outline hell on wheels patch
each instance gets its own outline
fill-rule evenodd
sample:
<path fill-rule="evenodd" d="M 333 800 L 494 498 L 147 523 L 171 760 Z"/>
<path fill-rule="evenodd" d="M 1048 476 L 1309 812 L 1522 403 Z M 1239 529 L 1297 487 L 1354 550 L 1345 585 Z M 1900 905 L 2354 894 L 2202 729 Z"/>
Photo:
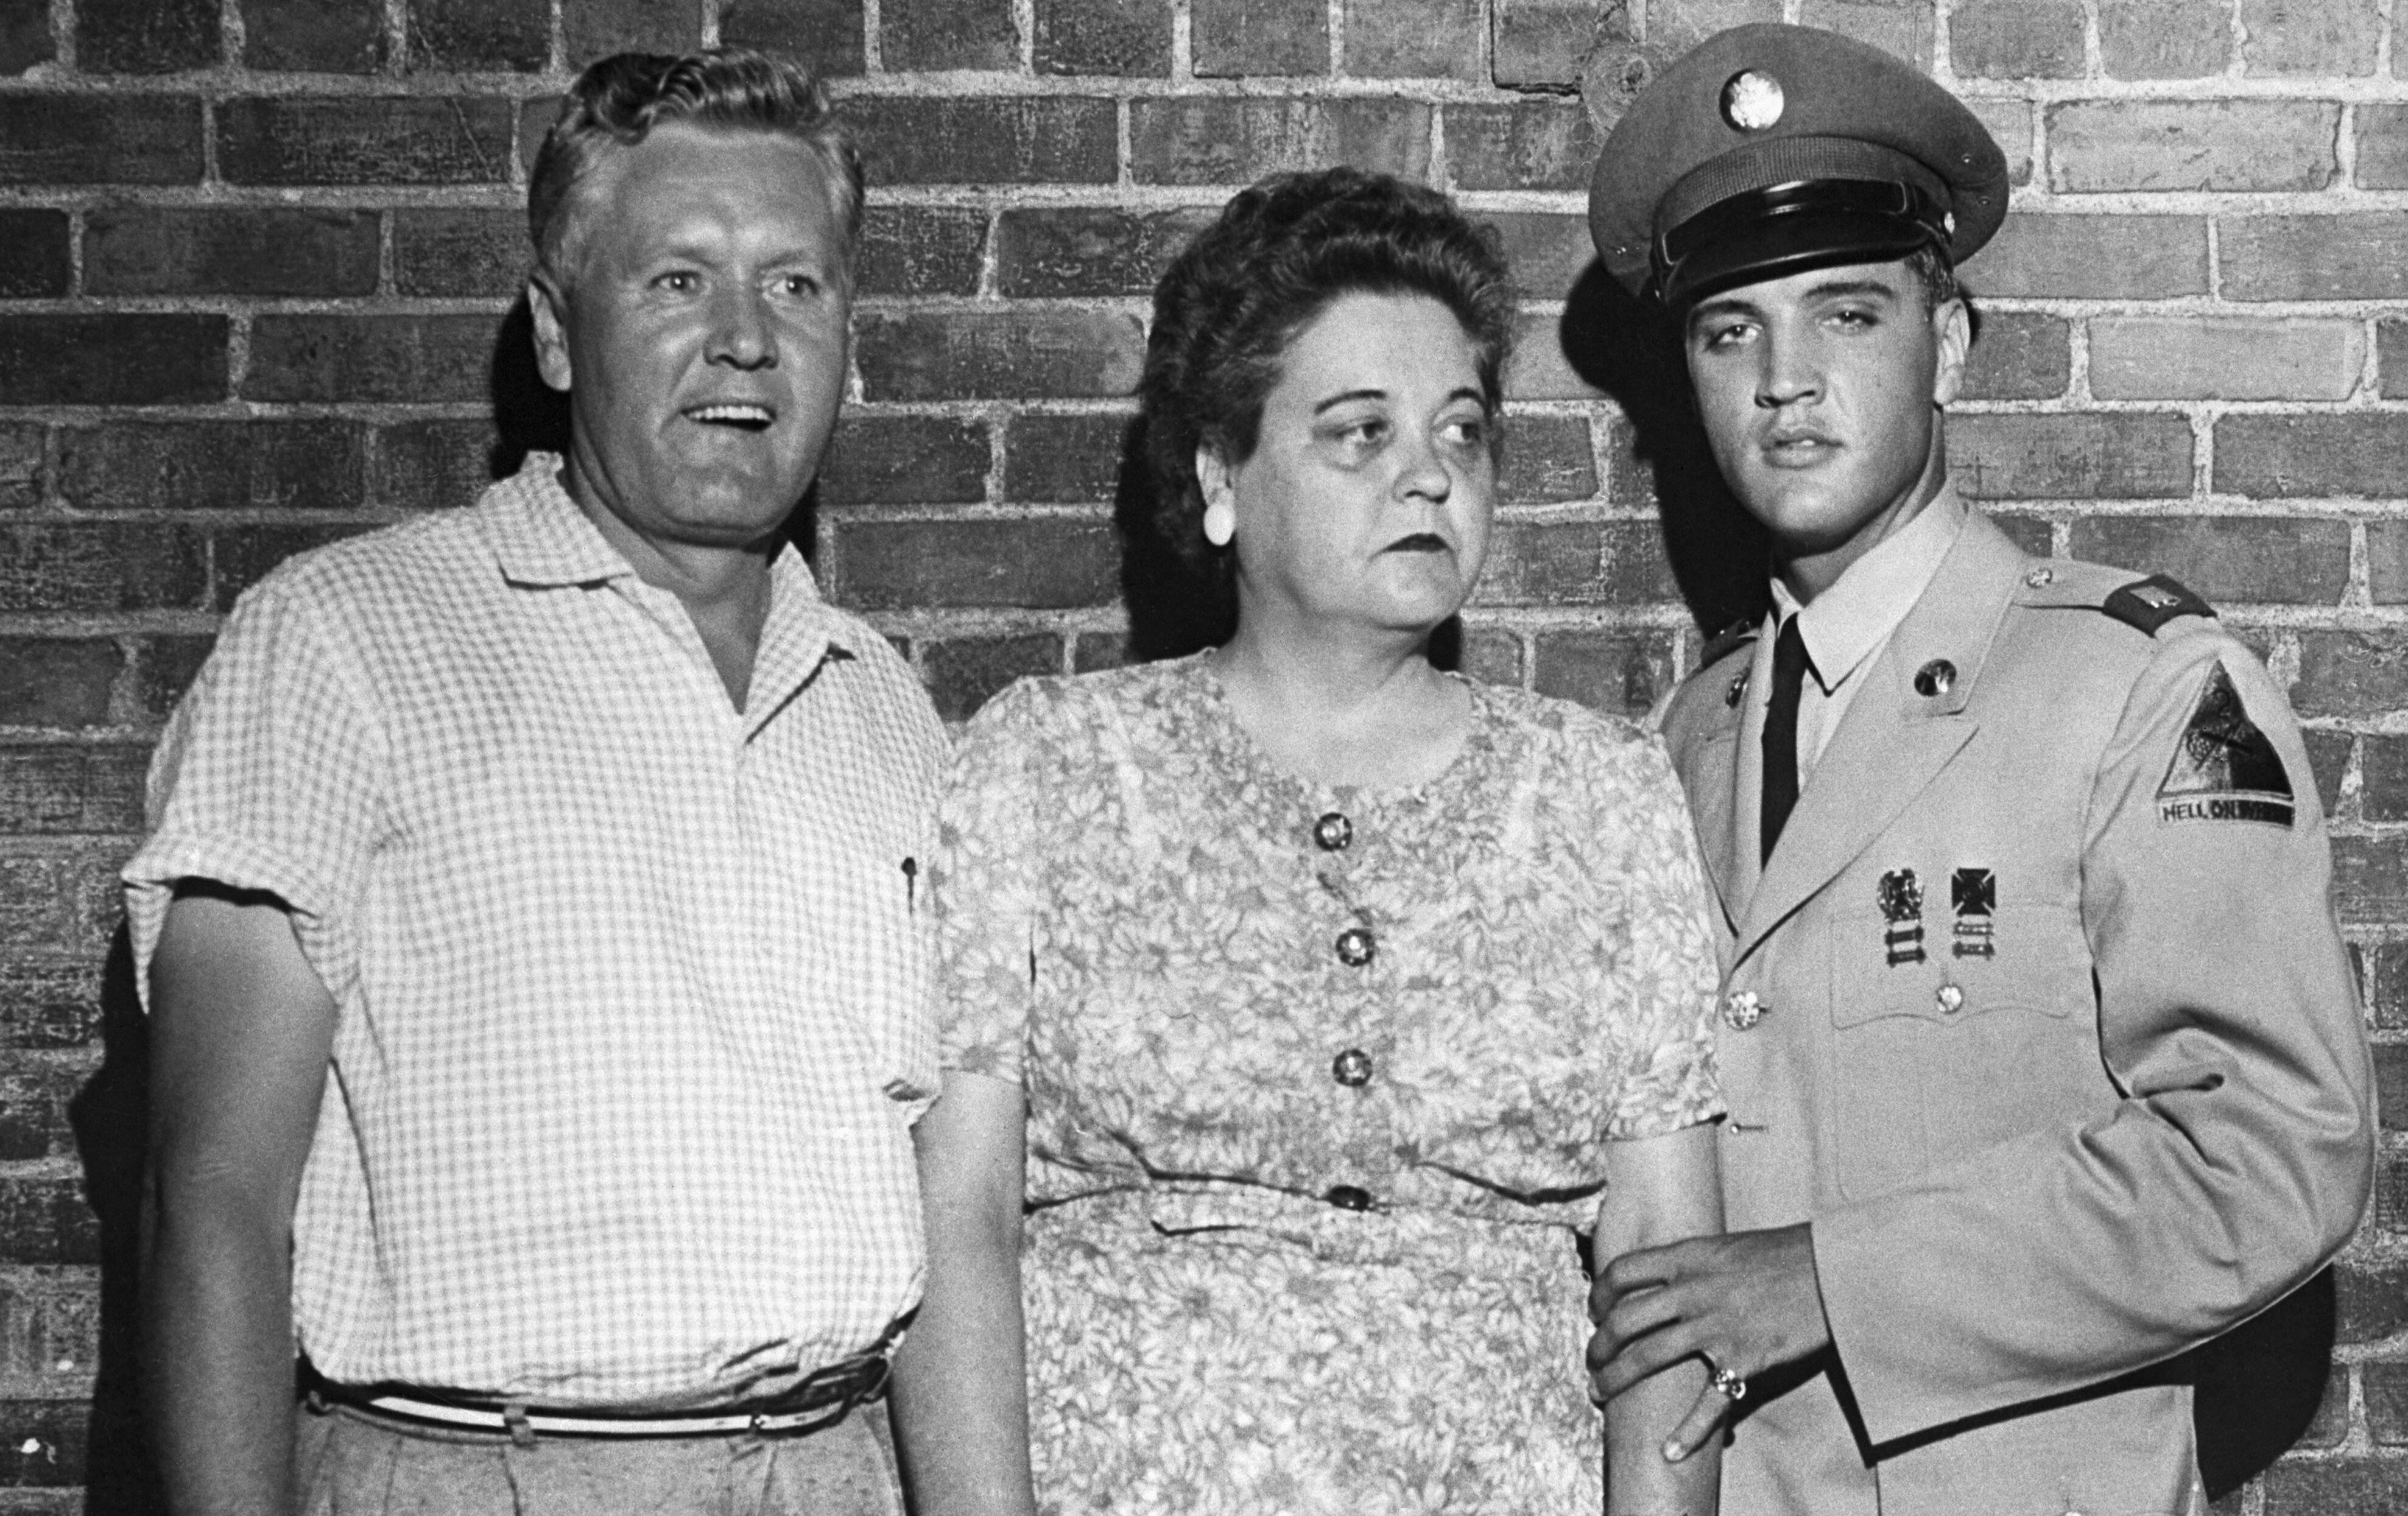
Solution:
<path fill-rule="evenodd" d="M 2292 786 L 2281 760 L 2265 735 L 2251 722 L 2225 667 L 2219 661 L 2203 688 L 2157 796 L 2160 822 L 2210 821 L 2245 821 L 2292 826 L 2295 813 Z"/>

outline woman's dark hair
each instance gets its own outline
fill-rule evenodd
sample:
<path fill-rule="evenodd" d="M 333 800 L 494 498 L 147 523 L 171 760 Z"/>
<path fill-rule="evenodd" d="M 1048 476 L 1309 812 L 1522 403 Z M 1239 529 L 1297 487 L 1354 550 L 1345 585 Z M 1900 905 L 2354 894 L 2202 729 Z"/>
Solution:
<path fill-rule="evenodd" d="M 1500 372 L 1510 350 L 1515 300 L 1494 233 L 1469 221 L 1442 193 L 1387 176 L 1342 168 L 1271 177 L 1242 192 L 1180 254 L 1158 282 L 1140 391 L 1143 458 L 1151 492 L 1152 526 L 1168 548 L 1224 603 L 1232 593 L 1230 553 L 1207 542 L 1200 526 L 1204 504 L 1194 466 L 1198 446 L 1210 443 L 1233 464 L 1246 461 L 1256 445 L 1264 407 L 1292 339 L 1337 299 L 1352 293 L 1426 295 L 1451 309 L 1473 341 L 1483 394 L 1493 416 L 1500 401 Z"/>

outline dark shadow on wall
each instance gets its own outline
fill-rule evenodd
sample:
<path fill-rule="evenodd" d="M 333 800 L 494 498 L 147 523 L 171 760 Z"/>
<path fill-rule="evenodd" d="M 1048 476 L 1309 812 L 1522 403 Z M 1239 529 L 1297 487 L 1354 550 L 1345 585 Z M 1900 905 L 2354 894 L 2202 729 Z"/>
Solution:
<path fill-rule="evenodd" d="M 1558 331 L 1563 349 L 1576 374 L 1617 402 L 1632 428 L 1634 452 L 1652 476 L 1668 559 L 1680 594 L 1698 625 L 1709 633 L 1761 615 L 1768 602 L 1766 534 L 1742 508 L 1723 482 L 1698 417 L 1674 324 L 1658 307 L 1631 295 L 1593 259 L 1570 290 Z"/>
<path fill-rule="evenodd" d="M 2298 1441 L 2314 1421 L 2328 1386 L 2337 1315 L 2337 1290 L 2329 1266 L 2267 1311 L 2176 1361 L 2194 1386 L 2194 1423 L 2202 1478 L 2210 1501 L 2217 1501 L 2263 1471 Z"/>
<path fill-rule="evenodd" d="M 86 1428 L 84 1510 L 91 1516 L 164 1516 L 165 1507 L 151 1457 L 142 1411 L 137 1315 L 140 1218 L 147 1123 L 148 1026 L 136 994 L 130 938 L 121 924 L 105 963 L 101 991 L 102 1065 L 70 1102 L 68 1115 L 83 1172 L 86 1200 L 97 1219 L 100 1280 L 97 1372 Z"/>
<path fill-rule="evenodd" d="M 516 473 L 530 451 L 567 452 L 571 432 L 568 393 L 549 387 L 536 365 L 532 315 L 527 298 L 523 293 L 504 318 L 496 335 L 489 375 L 494 435 L 487 458 L 488 476 L 497 480 Z M 785 534 L 809 561 L 816 561 L 816 487 L 807 493 L 788 522 Z"/>
<path fill-rule="evenodd" d="M 1131 662 L 1147 662 L 1182 656 L 1226 641 L 1236 624 L 1235 598 L 1226 586 L 1213 582 L 1182 557 L 1159 525 L 1157 496 L 1145 458 L 1145 419 L 1133 416 L 1122 432 L 1114 504 L 1114 523 L 1122 544 L 1121 588 L 1128 622 L 1128 655 Z"/>

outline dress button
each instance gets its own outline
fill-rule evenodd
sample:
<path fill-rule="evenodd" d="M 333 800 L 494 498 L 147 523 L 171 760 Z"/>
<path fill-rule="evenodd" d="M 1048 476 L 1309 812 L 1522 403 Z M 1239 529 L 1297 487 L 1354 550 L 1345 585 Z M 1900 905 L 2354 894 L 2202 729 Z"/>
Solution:
<path fill-rule="evenodd" d="M 1361 927 L 1354 927 L 1341 932 L 1336 939 L 1335 948 L 1338 958 L 1348 966 L 1360 967 L 1370 963 L 1376 951 L 1372 933 Z"/>
<path fill-rule="evenodd" d="M 1943 1014 L 1953 1015 L 1961 1009 L 1964 1000 L 1964 994 L 1960 986 L 1951 983 L 1940 986 L 1935 994 L 1936 1002 Z"/>
<path fill-rule="evenodd" d="M 1340 1184 L 1327 1189 L 1323 1197 L 1327 1204 L 1340 1209 L 1360 1212 L 1373 1209 L 1374 1199 L 1369 1191 L 1355 1185 Z"/>
<path fill-rule="evenodd" d="M 1323 851 L 1334 852 L 1343 851 L 1350 845 L 1353 834 L 1351 821 L 1342 812 L 1331 811 L 1319 816 L 1313 826 L 1312 833 L 1314 843 Z"/>
<path fill-rule="evenodd" d="M 1725 1024 L 1735 1031 L 1745 1031 L 1754 1027 L 1761 1018 L 1765 1009 L 1758 994 L 1753 991 L 1739 991 L 1726 996 L 1721 1008 L 1721 1016 Z"/>
<path fill-rule="evenodd" d="M 1332 1065 L 1332 1078 L 1340 1085 L 1352 1088 L 1368 1084 L 1372 1077 L 1373 1065 L 1369 1055 L 1361 1049 L 1349 1048 L 1337 1054 Z"/>

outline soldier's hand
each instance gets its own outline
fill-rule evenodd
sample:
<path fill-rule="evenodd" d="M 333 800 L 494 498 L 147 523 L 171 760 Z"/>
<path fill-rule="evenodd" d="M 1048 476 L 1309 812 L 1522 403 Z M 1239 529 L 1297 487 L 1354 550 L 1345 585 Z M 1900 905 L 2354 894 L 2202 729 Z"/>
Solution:
<path fill-rule="evenodd" d="M 1625 1254 L 1609 1264 L 1591 1291 L 1591 1315 L 1598 1325 L 1587 1351 L 1593 1394 L 1601 1402 L 1681 1360 L 1701 1356 L 1715 1376 L 1664 1446 L 1664 1456 L 1676 1463 L 1702 1445 L 1742 1401 L 1744 1380 L 1822 1351 L 1831 1341 L 1817 1283 L 1809 1226 L 1804 1225 L 1695 1238 Z"/>

